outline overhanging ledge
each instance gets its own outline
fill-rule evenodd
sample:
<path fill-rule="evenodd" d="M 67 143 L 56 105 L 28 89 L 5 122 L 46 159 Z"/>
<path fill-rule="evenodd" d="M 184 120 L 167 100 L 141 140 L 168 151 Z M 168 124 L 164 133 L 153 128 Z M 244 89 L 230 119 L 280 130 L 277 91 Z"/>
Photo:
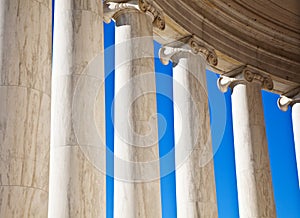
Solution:
<path fill-rule="evenodd" d="M 164 11 L 166 23 L 166 29 L 163 31 L 155 30 L 156 38 L 162 45 L 189 35 L 193 35 L 215 48 L 217 53 L 219 62 L 217 66 L 212 70 L 219 74 L 223 74 L 245 65 L 250 65 L 262 71 L 271 76 L 274 82 L 274 88 L 273 92 L 282 94 L 300 85 L 300 80 L 300 3 L 296 0 L 290 0 L 282 4 L 279 0 L 258 0 L 250 4 L 244 0 L 238 1 L 218 0 L 200 0 L 196 1 L 186 0 L 155 0 L 155 3 Z"/>

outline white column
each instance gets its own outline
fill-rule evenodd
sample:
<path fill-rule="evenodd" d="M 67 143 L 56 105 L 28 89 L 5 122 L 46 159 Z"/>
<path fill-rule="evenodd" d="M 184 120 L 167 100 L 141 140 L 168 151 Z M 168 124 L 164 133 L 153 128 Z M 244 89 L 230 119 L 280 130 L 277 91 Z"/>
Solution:
<path fill-rule="evenodd" d="M 55 5 L 53 53 L 51 128 L 50 168 L 49 201 L 49 218 L 82 217 L 106 217 L 105 190 L 105 183 L 106 177 L 104 172 L 105 168 L 105 130 L 104 89 L 103 82 L 104 78 L 103 57 L 101 53 L 103 49 L 103 15 L 102 1 L 94 0 L 84 2 L 76 0 L 56 0 Z M 95 123 L 97 124 L 98 138 L 93 135 Z M 93 155 L 97 157 L 100 165 L 93 160 Z M 100 89 L 92 90 L 93 86 Z"/>
<path fill-rule="evenodd" d="M 298 174 L 298 178 L 299 186 L 300 188 L 300 103 L 297 103 L 293 105 L 292 110 L 293 131 L 294 135 L 295 151 L 296 155 Z"/>
<path fill-rule="evenodd" d="M 115 50 L 116 54 L 115 67 L 115 88 L 114 111 L 114 125 L 115 129 L 114 144 L 114 152 L 115 156 L 114 167 L 114 218 L 150 217 L 157 218 L 161 217 L 161 204 L 158 141 L 156 95 L 154 66 L 153 41 L 153 21 L 163 30 L 164 26 L 164 21 L 158 22 L 161 16 L 154 6 L 146 1 L 137 1 L 133 3 L 123 4 L 107 3 L 106 16 L 107 21 L 112 16 L 116 23 L 116 31 Z"/>
<path fill-rule="evenodd" d="M 51 69 L 51 30 L 52 18 L 51 13 L 52 9 L 50 1 L 20 0 L 1 0 L 0 3 L 0 217 L 47 217 L 48 189 L 49 152 L 50 140 L 50 91 Z"/>
<path fill-rule="evenodd" d="M 177 48 L 165 47 L 160 50 L 160 57 L 163 63 L 167 63 L 168 58 L 171 58 L 173 62 L 173 91 L 174 113 L 175 147 L 176 177 L 177 218 L 195 217 L 199 218 L 214 217 L 218 217 L 217 201 L 216 196 L 214 168 L 209 110 L 208 103 L 208 97 L 206 81 L 206 61 L 203 54 L 195 54 L 191 51 L 198 53 L 200 48 L 193 39 L 189 43 L 192 47 L 182 48 Z M 214 59 L 209 62 L 213 65 L 217 64 L 216 54 L 207 51 L 207 57 L 208 61 L 212 54 Z M 206 49 L 201 47 L 202 52 Z"/>
<path fill-rule="evenodd" d="M 272 80 L 268 77 L 247 68 L 242 71 L 242 74 L 237 75 L 235 80 L 224 77 L 220 77 L 218 85 L 222 91 L 223 85 L 229 85 L 228 81 L 233 82 L 232 101 L 232 111 L 235 155 L 236 171 L 239 208 L 239 213 L 241 218 L 265 217 L 272 218 L 276 217 L 276 214 L 271 174 L 267 140 L 266 136 L 263 107 L 262 103 L 261 88 L 272 89 L 273 87 Z"/>
<path fill-rule="evenodd" d="M 300 88 L 296 88 L 298 89 L 293 90 L 289 93 L 287 93 L 279 98 L 277 103 L 278 103 L 279 108 L 283 111 L 287 111 L 289 104 L 292 108 L 292 118 L 293 128 L 294 138 L 295 150 L 297 166 L 299 187 L 300 187 Z M 288 96 L 290 97 L 285 97 Z"/>

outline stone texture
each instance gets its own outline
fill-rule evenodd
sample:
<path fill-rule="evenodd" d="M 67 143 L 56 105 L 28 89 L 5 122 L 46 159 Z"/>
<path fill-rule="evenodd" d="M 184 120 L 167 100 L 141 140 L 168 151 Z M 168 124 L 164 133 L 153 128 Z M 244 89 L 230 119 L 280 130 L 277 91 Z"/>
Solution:
<path fill-rule="evenodd" d="M 1 216 L 4 217 L 27 217 L 34 218 L 47 217 L 46 213 L 47 213 L 48 192 L 43 190 L 38 189 L 25 186 L 1 186 L 0 188 L 1 202 L 0 200 Z M 4 214 L 4 216 L 1 215 Z"/>
<path fill-rule="evenodd" d="M 16 86 L 25 87 L 38 90 L 50 96 L 51 76 L 51 47 L 52 37 L 51 33 L 52 25 L 51 4 L 43 4 L 37 1 L 31 0 L 15 0 L 13 1 L 1 1 L 0 6 L 0 19 L 1 17 L 0 28 L 1 33 L 0 38 L 0 45 L 1 49 L 0 53 L 1 67 L 0 85 L 5 86 Z"/>
<path fill-rule="evenodd" d="M 249 1 L 243 0 L 239 1 L 219 0 L 183 0 L 179 1 L 175 0 L 154 0 L 162 9 L 165 13 L 168 29 L 173 29 L 166 32 L 156 31 L 158 42 L 163 43 L 168 39 L 172 40 L 191 35 L 199 38 L 215 48 L 218 54 L 219 64 L 212 71 L 221 74 L 228 72 L 242 65 L 248 64 L 265 72 L 270 73 L 274 81 L 280 83 L 278 93 L 283 94 L 293 87 L 280 87 L 285 84 L 290 83 L 294 83 L 295 87 L 299 86 L 300 80 L 300 74 L 299 72 L 300 62 L 299 13 L 299 0 L 289 0 L 289 2 L 285 2 L 278 0 L 267 1 L 261 0 Z"/>
<path fill-rule="evenodd" d="M 251 82 L 253 83 L 239 84 L 233 88 L 232 99 L 232 106 L 233 126 L 234 138 L 235 158 L 238 194 L 239 208 L 239 213 L 241 218 L 265 217 L 271 218 L 276 217 L 276 214 L 271 175 L 268 147 L 265 129 L 264 117 L 262 105 L 261 86 L 258 82 Z"/>
<path fill-rule="evenodd" d="M 150 217 L 157 218 L 161 217 L 161 206 L 159 176 L 159 163 L 157 125 L 154 64 L 152 28 L 152 22 L 151 17 L 136 10 L 120 11 L 116 19 L 116 49 L 115 92 L 115 111 L 114 115 L 115 125 L 115 145 L 114 150 L 115 154 L 114 173 L 115 178 L 114 185 L 114 217 L 118 218 L 123 217 L 129 218 L 134 217 Z M 153 160 L 154 164 L 149 163 Z"/>
<path fill-rule="evenodd" d="M 201 218 L 211 218 L 218 217 L 216 194 L 215 186 L 214 169 L 210 123 L 208 104 L 208 96 L 206 84 L 206 61 L 202 56 L 193 54 L 186 52 L 185 57 L 181 57 L 178 64 L 173 71 L 173 76 L 174 80 L 173 84 L 175 140 L 176 180 L 177 212 L 177 217 L 182 218 L 188 217 Z"/>
<path fill-rule="evenodd" d="M 104 181 L 105 176 L 96 170 L 94 165 L 90 161 L 82 150 L 80 146 L 73 145 L 71 146 L 63 146 L 55 149 L 55 151 L 51 152 L 51 161 L 55 162 L 56 168 L 51 168 L 51 176 L 54 175 L 55 180 L 51 178 L 50 195 L 49 217 L 105 217 L 106 206 L 105 201 Z"/>
<path fill-rule="evenodd" d="M 105 109 L 104 90 L 103 41 L 102 2 L 95 0 L 86 1 L 72 0 L 57 0 L 55 10 L 53 61 L 52 92 L 51 119 L 51 139 L 50 162 L 49 207 L 48 217 L 106 217 L 105 174 Z"/>
<path fill-rule="evenodd" d="M 47 217 L 48 190 L 49 160 L 50 130 L 50 89 L 51 67 L 51 23 L 52 19 L 50 2 L 44 1 L 22 0 L 12 0 L 8 1 L 4 0 L 0 4 L 0 125 L 0 217 Z"/>

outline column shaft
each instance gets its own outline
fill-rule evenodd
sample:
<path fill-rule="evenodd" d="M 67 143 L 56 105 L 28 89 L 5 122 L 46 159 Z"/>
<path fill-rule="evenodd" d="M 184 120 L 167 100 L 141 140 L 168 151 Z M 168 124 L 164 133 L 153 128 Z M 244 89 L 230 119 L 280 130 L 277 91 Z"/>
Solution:
<path fill-rule="evenodd" d="M 218 217 L 215 183 L 212 144 L 210 128 L 210 118 L 208 104 L 208 98 L 206 84 L 206 62 L 203 56 L 186 53 L 186 57 L 179 59 L 179 62 L 173 70 L 173 76 L 174 80 L 173 84 L 174 108 L 175 143 L 176 177 L 177 213 L 177 217 L 181 218 L 190 217 Z"/>
<path fill-rule="evenodd" d="M 127 9 L 115 15 L 116 25 L 116 59 L 115 82 L 115 103 L 114 108 L 115 134 L 114 153 L 115 151 L 114 175 L 115 179 L 114 184 L 114 215 L 116 218 L 147 217 L 153 217 L 157 218 L 161 217 L 161 208 L 159 174 L 158 133 L 157 131 L 155 81 L 153 52 L 152 21 L 150 16 L 135 9 Z M 156 164 L 152 164 L 146 165 L 153 160 Z"/>
<path fill-rule="evenodd" d="M 292 115 L 293 127 L 294 137 L 295 149 L 297 165 L 298 174 L 299 188 L 300 186 L 300 103 L 295 103 L 292 107 Z"/>
<path fill-rule="evenodd" d="M 106 217 L 105 174 L 95 167 L 95 159 L 90 159 L 93 154 L 100 163 L 99 167 L 105 170 L 105 155 L 104 148 L 100 153 L 97 146 L 105 144 L 105 132 L 104 87 L 102 83 L 104 79 L 103 58 L 100 54 L 103 50 L 103 32 L 102 9 L 102 1 L 94 0 L 87 1 L 71 0 L 55 0 L 53 63 L 51 125 L 50 175 L 49 202 L 48 218 L 83 217 Z M 101 139 L 94 137 L 93 133 L 96 122 Z M 97 86 L 97 95 L 88 88 Z M 89 74 L 92 65 L 95 74 Z"/>
<path fill-rule="evenodd" d="M 275 206 L 273 192 L 268 149 L 265 127 L 261 93 L 261 85 L 257 82 L 251 82 L 253 83 L 239 84 L 233 88 L 232 99 L 232 109 L 233 123 L 234 141 L 237 183 L 238 193 L 239 208 L 240 218 L 266 217 L 271 218 L 276 216 Z"/>
<path fill-rule="evenodd" d="M 47 217 L 48 189 L 49 149 L 50 141 L 50 89 L 51 67 L 51 25 L 52 21 L 51 10 L 51 1 L 19 0 L 1 0 L 0 5 L 0 217 Z"/>

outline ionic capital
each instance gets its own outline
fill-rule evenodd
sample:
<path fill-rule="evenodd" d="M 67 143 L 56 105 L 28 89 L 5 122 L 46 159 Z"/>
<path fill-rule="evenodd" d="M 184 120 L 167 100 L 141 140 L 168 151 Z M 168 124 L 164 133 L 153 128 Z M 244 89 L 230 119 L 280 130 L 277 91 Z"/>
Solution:
<path fill-rule="evenodd" d="M 202 43 L 193 38 L 192 37 L 189 41 L 189 46 L 191 47 L 191 51 L 195 54 L 203 54 L 205 56 L 207 63 L 211 65 L 212 66 L 216 66 L 218 63 L 218 59 L 216 53 L 212 50 L 208 49 L 207 46 L 206 46 Z"/>
<path fill-rule="evenodd" d="M 114 0 L 106 0 L 103 5 L 103 9 L 104 13 L 103 18 L 105 23 L 110 23 L 111 19 L 117 20 L 116 19 L 121 12 L 124 13 L 128 13 L 131 11 L 140 11 L 149 15 L 152 19 L 153 25 L 161 30 L 165 29 L 165 20 L 163 14 L 154 4 L 152 0 L 127 0 L 122 1 Z"/>
<path fill-rule="evenodd" d="M 218 87 L 221 92 L 227 92 L 228 88 L 229 87 L 233 88 L 235 85 L 240 84 L 245 84 L 249 83 L 254 82 L 260 83 L 262 89 L 271 90 L 273 89 L 273 82 L 270 76 L 266 75 L 263 73 L 258 71 L 253 68 L 248 66 L 245 67 L 245 66 L 238 69 L 223 75 L 218 79 L 217 83 Z"/>
<path fill-rule="evenodd" d="M 184 48 L 171 47 L 167 46 L 163 46 L 159 51 L 159 58 L 163 65 L 168 65 L 168 64 L 171 60 L 173 64 L 173 67 L 177 65 L 179 61 L 179 59 L 185 56 L 190 53 L 190 51 Z"/>
<path fill-rule="evenodd" d="M 184 58 L 188 54 L 203 55 L 209 65 L 216 66 L 218 63 L 217 55 L 216 54 L 213 50 L 208 48 L 202 43 L 201 43 L 192 37 L 189 37 L 188 41 L 186 38 L 182 40 L 177 42 L 171 43 L 162 47 L 159 51 L 159 57 L 161 61 L 164 65 L 166 65 L 171 61 L 173 62 L 173 66 L 177 64 L 180 58 Z"/>
<path fill-rule="evenodd" d="M 236 83 L 237 79 L 228 77 L 226 76 L 221 76 L 217 81 L 217 85 L 219 90 L 223 93 L 227 92 L 229 86 L 230 87 L 235 81 Z"/>
<path fill-rule="evenodd" d="M 277 101 L 277 104 L 280 110 L 285 111 L 287 111 L 289 106 L 292 106 L 297 103 L 300 103 L 300 87 L 299 87 L 295 89 L 294 89 L 289 92 L 282 95 L 280 97 Z"/>

